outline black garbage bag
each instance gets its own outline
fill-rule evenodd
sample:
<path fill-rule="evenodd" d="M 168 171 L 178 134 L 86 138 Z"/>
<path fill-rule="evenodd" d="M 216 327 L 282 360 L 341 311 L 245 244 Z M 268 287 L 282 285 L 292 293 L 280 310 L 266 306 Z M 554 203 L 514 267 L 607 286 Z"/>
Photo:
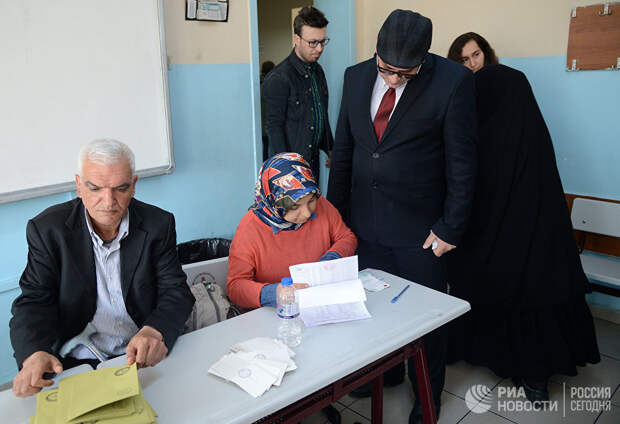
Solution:
<path fill-rule="evenodd" d="M 228 256 L 231 242 L 229 239 L 217 238 L 207 238 L 203 239 L 199 239 L 177 244 L 177 251 L 181 264 L 186 264 L 224 257 Z"/>

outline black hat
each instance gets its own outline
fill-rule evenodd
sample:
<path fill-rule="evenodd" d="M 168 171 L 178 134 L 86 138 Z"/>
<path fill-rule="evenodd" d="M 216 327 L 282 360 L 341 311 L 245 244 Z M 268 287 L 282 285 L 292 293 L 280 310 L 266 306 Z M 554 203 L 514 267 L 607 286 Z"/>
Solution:
<path fill-rule="evenodd" d="M 417 66 L 422 63 L 431 45 L 432 33 L 432 24 L 431 20 L 415 12 L 408 10 L 395 9 L 388 17 L 383 24 L 379 32 L 376 49 L 378 55 L 383 61 L 392 66 L 399 68 L 409 69 Z"/>

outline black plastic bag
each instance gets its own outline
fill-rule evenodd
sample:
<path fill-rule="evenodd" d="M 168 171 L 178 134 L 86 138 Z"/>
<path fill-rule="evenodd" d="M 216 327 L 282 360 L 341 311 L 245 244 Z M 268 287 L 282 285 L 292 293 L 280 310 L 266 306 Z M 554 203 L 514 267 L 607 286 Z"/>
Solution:
<path fill-rule="evenodd" d="M 231 240 L 220 238 L 208 238 L 204 239 L 199 239 L 177 244 L 177 251 L 181 264 L 186 264 L 224 257 L 228 256 L 231 242 Z"/>

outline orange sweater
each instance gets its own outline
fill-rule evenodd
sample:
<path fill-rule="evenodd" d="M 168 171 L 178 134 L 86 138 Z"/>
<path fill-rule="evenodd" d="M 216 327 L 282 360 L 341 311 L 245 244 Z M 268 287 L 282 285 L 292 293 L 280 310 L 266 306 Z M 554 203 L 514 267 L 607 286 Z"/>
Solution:
<path fill-rule="evenodd" d="M 252 211 L 248 211 L 241 220 L 233 239 L 230 250 L 226 291 L 231 300 L 241 307 L 251 309 L 260 307 L 260 294 L 262 287 L 267 284 L 278 283 L 284 277 L 290 276 L 289 266 L 302 263 L 315 262 L 326 252 L 333 251 L 344 257 L 353 255 L 357 246 L 357 239 L 343 221 L 338 211 L 326 198 L 320 197 L 317 202 L 316 217 L 310 220 L 297 230 L 281 231 L 277 234 L 273 234 L 272 228 L 260 220 Z"/>

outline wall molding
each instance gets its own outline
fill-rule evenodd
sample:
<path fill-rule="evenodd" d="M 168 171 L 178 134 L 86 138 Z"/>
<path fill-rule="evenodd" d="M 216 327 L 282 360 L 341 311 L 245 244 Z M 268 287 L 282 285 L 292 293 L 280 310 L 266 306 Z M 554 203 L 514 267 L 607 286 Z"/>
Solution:
<path fill-rule="evenodd" d="M 588 303 L 591 312 L 593 317 L 601 319 L 612 322 L 616 324 L 620 325 L 620 311 L 612 310 L 592 303 Z"/>
<path fill-rule="evenodd" d="M 12 291 L 13 290 L 19 289 L 19 276 L 16 276 L 11 278 L 0 280 L 0 294 L 1 294 Z"/>

